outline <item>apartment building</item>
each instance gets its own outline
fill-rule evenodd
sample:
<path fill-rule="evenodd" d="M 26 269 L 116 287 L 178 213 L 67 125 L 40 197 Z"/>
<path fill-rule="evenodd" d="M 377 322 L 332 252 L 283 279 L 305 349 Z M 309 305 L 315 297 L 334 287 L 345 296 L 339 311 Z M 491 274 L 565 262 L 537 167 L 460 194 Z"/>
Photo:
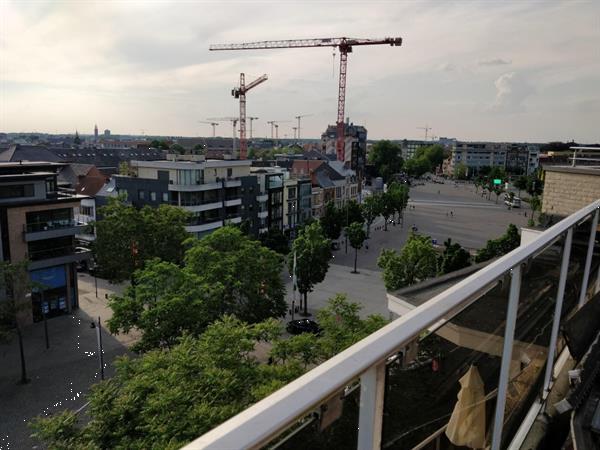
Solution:
<path fill-rule="evenodd" d="M 124 194 L 129 202 L 138 208 L 147 205 L 156 207 L 163 203 L 181 207 L 190 212 L 191 218 L 186 230 L 199 237 L 229 223 L 233 224 L 241 223 L 247 211 L 254 213 L 254 209 L 242 209 L 243 195 L 248 190 L 258 190 L 256 180 L 250 176 L 250 161 L 228 160 L 206 160 L 201 155 L 170 155 L 168 160 L 152 161 L 131 161 L 132 176 L 115 175 L 111 180 L 114 184 L 111 195 Z M 100 195 L 105 195 L 101 190 Z"/>
<path fill-rule="evenodd" d="M 451 149 L 451 155 L 449 163 L 445 165 L 445 175 L 452 175 L 456 166 L 463 163 L 469 170 L 469 175 L 478 173 L 482 167 L 500 167 L 505 169 L 508 173 L 521 174 L 532 174 L 539 166 L 539 145 L 535 144 L 517 143 L 475 142 L 471 142 L 457 141 Z"/>
<path fill-rule="evenodd" d="M 417 140 L 412 140 L 404 139 L 400 141 L 401 153 L 402 158 L 406 160 L 414 157 L 418 148 L 427 146 L 435 144 L 431 141 Z"/>
<path fill-rule="evenodd" d="M 312 185 L 310 178 L 288 178 L 284 180 L 284 229 L 295 229 L 297 225 L 302 223 L 310 217 L 312 217 Z M 289 171 L 285 174 L 289 177 Z"/>
<path fill-rule="evenodd" d="M 74 210 L 79 208 L 81 201 L 89 197 L 81 195 L 60 192 L 57 186 L 57 173 L 66 165 L 61 163 L 43 162 L 6 162 L 0 164 L 0 260 L 12 263 L 28 261 L 28 276 L 34 286 L 30 296 L 24 291 L 22 296 L 31 306 L 25 308 L 20 316 L 24 324 L 40 321 L 45 316 L 49 318 L 69 313 L 78 306 L 78 297 L 76 263 L 90 257 L 90 251 L 76 246 L 75 236 L 82 233 L 85 225 L 74 220 Z"/>
<path fill-rule="evenodd" d="M 345 163 L 356 165 L 362 167 L 365 162 L 364 160 L 367 153 L 367 129 L 363 126 L 353 124 L 347 120 L 345 124 Z M 327 129 L 321 136 L 321 152 L 328 155 L 336 155 L 337 127 L 334 125 L 329 125 Z M 358 160 L 362 157 L 362 162 Z"/>

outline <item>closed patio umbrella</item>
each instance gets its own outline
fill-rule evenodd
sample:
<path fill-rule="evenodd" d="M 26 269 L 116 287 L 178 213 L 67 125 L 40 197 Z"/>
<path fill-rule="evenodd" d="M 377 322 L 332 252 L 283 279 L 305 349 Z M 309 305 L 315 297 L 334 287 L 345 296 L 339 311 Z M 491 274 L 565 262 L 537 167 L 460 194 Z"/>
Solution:
<path fill-rule="evenodd" d="M 465 375 L 459 380 L 461 388 L 457 396 L 458 400 L 455 406 L 446 430 L 446 435 L 453 444 L 459 446 L 464 446 L 475 449 L 485 447 L 485 437 L 486 433 L 485 418 L 486 414 L 485 409 L 485 399 L 484 386 L 476 366 L 471 366 Z"/>

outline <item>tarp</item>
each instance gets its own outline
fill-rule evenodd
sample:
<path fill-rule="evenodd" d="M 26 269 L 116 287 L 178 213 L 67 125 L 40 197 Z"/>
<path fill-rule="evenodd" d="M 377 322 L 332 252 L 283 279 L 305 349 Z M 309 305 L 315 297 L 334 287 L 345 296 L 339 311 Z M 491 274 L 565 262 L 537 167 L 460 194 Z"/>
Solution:
<path fill-rule="evenodd" d="M 461 388 L 457 396 L 458 400 L 455 406 L 446 430 L 446 435 L 453 444 L 459 446 L 465 446 L 471 448 L 485 448 L 485 442 L 486 427 L 485 420 L 485 399 L 484 386 L 476 366 L 471 366 L 465 375 L 459 380 Z"/>

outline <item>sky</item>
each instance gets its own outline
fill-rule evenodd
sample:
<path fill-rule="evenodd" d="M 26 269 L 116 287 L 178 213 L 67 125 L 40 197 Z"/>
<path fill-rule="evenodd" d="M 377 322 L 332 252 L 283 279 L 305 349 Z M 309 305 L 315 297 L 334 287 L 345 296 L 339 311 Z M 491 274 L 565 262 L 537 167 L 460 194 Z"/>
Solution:
<path fill-rule="evenodd" d="M 368 38 L 403 37 L 403 46 L 357 46 L 348 58 L 346 114 L 352 122 L 367 126 L 369 139 L 424 138 L 422 127 L 431 126 L 430 135 L 475 140 L 546 142 L 554 140 L 574 140 L 581 143 L 600 142 L 600 1 L 464 1 L 450 2 L 384 1 L 138 1 L 0 1 L 0 131 L 7 132 L 92 133 L 94 124 L 113 133 L 177 136 L 211 136 L 211 126 L 200 122 L 212 117 L 239 116 L 239 103 L 230 94 L 243 71 L 248 82 L 266 73 L 270 79 L 247 93 L 247 113 L 260 119 L 254 123 L 254 136 L 271 136 L 267 121 L 280 120 L 279 137 L 293 137 L 294 116 L 311 114 L 301 120 L 301 136 L 317 138 L 336 119 L 339 54 L 332 48 L 318 48 L 209 52 L 209 44 L 286 39 L 341 37 Z M 232 126 L 222 121 L 216 134 L 231 137 Z"/>

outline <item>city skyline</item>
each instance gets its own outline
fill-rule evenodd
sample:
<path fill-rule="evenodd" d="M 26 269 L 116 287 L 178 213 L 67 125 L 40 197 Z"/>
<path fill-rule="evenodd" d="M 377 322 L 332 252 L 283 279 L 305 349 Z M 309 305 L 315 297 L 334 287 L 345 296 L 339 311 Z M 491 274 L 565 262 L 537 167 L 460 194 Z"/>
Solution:
<path fill-rule="evenodd" d="M 1 93 L 0 132 L 87 133 L 95 124 L 119 134 L 178 136 L 211 136 L 210 126 L 197 123 L 209 117 L 237 116 L 239 103 L 229 94 L 244 71 L 249 79 L 267 72 L 269 80 L 248 95 L 248 114 L 260 117 L 254 136 L 271 136 L 267 120 L 291 120 L 279 128 L 280 137 L 292 135 L 293 117 L 299 114 L 313 114 L 302 121 L 302 137 L 317 138 L 336 118 L 338 55 L 332 48 L 268 50 L 244 52 L 208 52 L 208 44 L 280 39 L 345 36 L 371 38 L 400 35 L 404 40 L 402 47 L 357 48 L 349 57 L 348 69 L 347 114 L 352 122 L 367 126 L 370 139 L 423 138 L 423 131 L 416 127 L 431 126 L 433 135 L 472 140 L 545 142 L 559 139 L 590 143 L 600 141 L 597 123 L 600 116 L 600 59 L 598 53 L 600 6 L 591 2 L 541 4 L 501 3 L 343 3 L 294 2 L 239 4 L 198 3 L 76 2 L 3 2 L 0 8 Z M 231 124 L 224 122 L 218 127 L 218 135 L 231 137 Z"/>

